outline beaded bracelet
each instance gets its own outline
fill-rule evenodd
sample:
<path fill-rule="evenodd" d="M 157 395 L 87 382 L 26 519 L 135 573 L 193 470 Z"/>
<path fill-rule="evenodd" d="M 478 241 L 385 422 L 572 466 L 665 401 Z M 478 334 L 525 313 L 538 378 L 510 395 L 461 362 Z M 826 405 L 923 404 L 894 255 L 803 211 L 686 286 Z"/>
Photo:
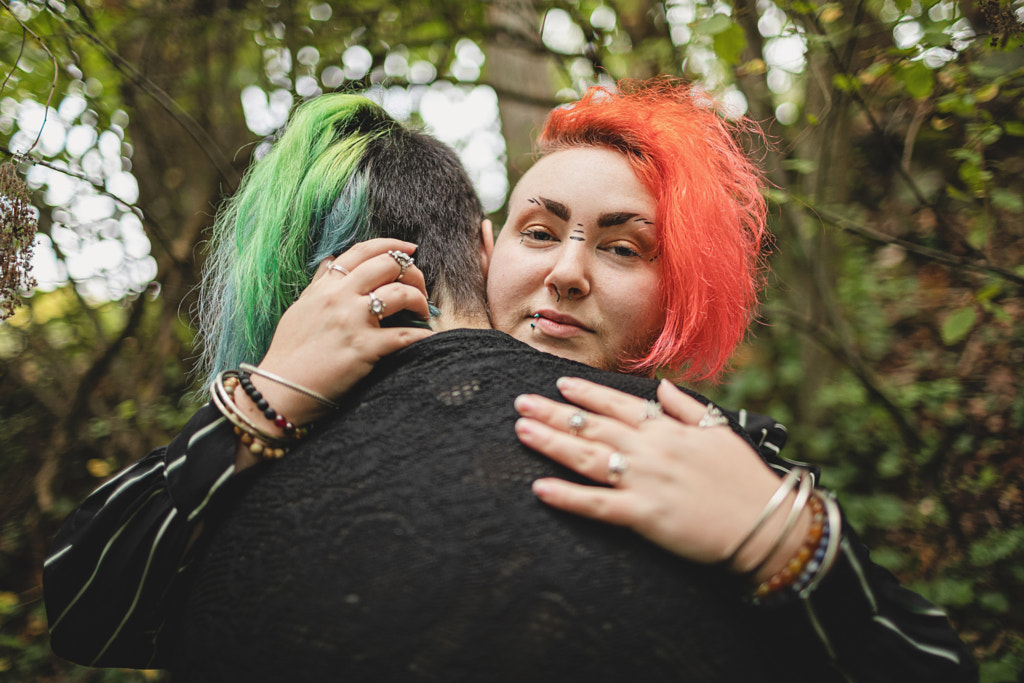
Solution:
<path fill-rule="evenodd" d="M 833 564 L 841 538 L 840 527 L 841 522 L 838 508 L 833 495 L 815 491 L 811 506 L 814 513 L 807 537 L 797 554 L 784 569 L 760 585 L 751 598 L 754 605 L 776 606 L 797 599 L 806 599 L 827 574 Z"/>
<path fill-rule="evenodd" d="M 321 394 L 290 380 L 247 363 L 241 363 L 239 367 L 242 372 L 260 376 L 290 389 L 311 398 L 326 407 L 335 410 L 340 410 L 340 406 Z"/>
<path fill-rule="evenodd" d="M 763 598 L 772 593 L 777 592 L 799 580 L 810 563 L 814 554 L 819 548 L 824 531 L 825 521 L 823 505 L 816 495 L 811 497 L 808 505 L 812 513 L 812 519 L 806 535 L 801 545 L 791 559 L 777 572 L 759 585 L 754 594 L 758 598 Z"/>
<path fill-rule="evenodd" d="M 260 457 L 275 458 L 282 457 L 287 451 L 287 441 L 263 430 L 240 412 L 234 400 L 234 393 L 238 386 L 238 381 L 231 371 L 227 371 L 217 376 L 211 386 L 211 395 L 214 403 L 219 410 L 234 426 L 234 432 L 253 454 Z"/>
<path fill-rule="evenodd" d="M 261 410 L 266 418 L 271 421 L 284 432 L 287 437 L 294 438 L 303 438 L 296 435 L 296 426 L 283 415 L 272 408 L 259 390 L 253 385 L 250 374 L 243 371 L 238 371 L 238 382 L 243 389 L 259 410 Z"/>
<path fill-rule="evenodd" d="M 836 558 L 842 538 L 841 529 L 841 514 L 833 493 L 818 493 L 825 508 L 827 530 L 829 534 L 828 541 L 821 544 L 826 550 L 817 571 L 803 588 L 796 591 L 799 597 L 804 598 L 808 597 L 811 593 L 829 572 Z"/>
<path fill-rule="evenodd" d="M 281 458 L 286 454 L 291 443 L 304 437 L 308 432 L 307 428 L 295 428 L 292 434 L 283 438 L 265 431 L 246 417 L 238 408 L 234 400 L 234 393 L 240 384 L 238 372 L 230 370 L 221 373 L 215 378 L 210 388 L 211 396 L 214 404 L 220 411 L 234 426 L 234 432 L 253 455 L 263 458 Z"/>

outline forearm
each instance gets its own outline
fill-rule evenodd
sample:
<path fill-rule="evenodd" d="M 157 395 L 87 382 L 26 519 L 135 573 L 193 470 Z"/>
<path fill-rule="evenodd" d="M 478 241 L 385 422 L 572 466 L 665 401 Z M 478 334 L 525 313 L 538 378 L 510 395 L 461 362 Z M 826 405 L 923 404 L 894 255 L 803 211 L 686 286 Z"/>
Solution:
<path fill-rule="evenodd" d="M 871 562 L 867 550 L 857 539 L 854 533 L 849 530 L 843 534 L 836 562 L 823 582 L 801 605 L 808 620 L 836 666 L 854 682 L 873 683 L 923 681 L 969 682 L 978 680 L 977 665 L 949 622 L 945 612 L 903 586 L 886 570 Z"/>
<path fill-rule="evenodd" d="M 179 437 L 166 448 L 157 449 L 99 488 L 69 516 L 55 539 L 44 569 L 45 599 L 54 651 L 67 659 L 88 665 L 153 666 L 156 641 L 164 618 L 163 599 L 175 577 L 195 527 L 212 498 L 233 472 L 234 439 L 215 411 L 207 407 L 199 411 Z"/>

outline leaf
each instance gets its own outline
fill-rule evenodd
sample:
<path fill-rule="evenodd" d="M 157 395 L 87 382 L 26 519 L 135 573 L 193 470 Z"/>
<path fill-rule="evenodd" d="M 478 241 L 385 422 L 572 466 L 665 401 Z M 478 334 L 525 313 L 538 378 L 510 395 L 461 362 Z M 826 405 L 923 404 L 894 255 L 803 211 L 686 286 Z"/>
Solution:
<path fill-rule="evenodd" d="M 943 343 L 949 346 L 955 345 L 967 336 L 975 324 L 977 314 L 973 304 L 952 312 L 942 324 L 940 332 Z"/>
<path fill-rule="evenodd" d="M 713 15 L 695 23 L 692 28 L 694 32 L 706 35 L 715 35 L 729 29 L 734 24 L 726 14 L 713 14 Z"/>
<path fill-rule="evenodd" d="M 1002 130 L 998 125 L 993 125 L 987 127 L 980 131 L 979 136 L 979 142 L 983 145 L 987 146 L 992 144 L 1000 138 L 1002 134 Z"/>
<path fill-rule="evenodd" d="M 1001 614 L 1005 614 L 1009 609 L 1009 603 L 1006 597 L 1003 593 L 995 592 L 987 592 L 980 596 L 979 601 L 984 607 L 993 612 Z"/>
<path fill-rule="evenodd" d="M 786 169 L 795 171 L 796 173 L 803 174 L 809 174 L 814 172 L 817 168 L 817 161 L 810 159 L 792 158 L 784 161 L 782 165 Z"/>
<path fill-rule="evenodd" d="M 985 214 L 978 215 L 969 229 L 966 239 L 969 245 L 977 250 L 983 250 L 987 245 L 989 238 L 989 228 L 987 219 Z M 975 192 L 980 196 L 982 192 Z"/>
<path fill-rule="evenodd" d="M 819 17 L 820 22 L 825 25 L 832 23 L 843 16 L 843 10 L 840 5 L 833 3 L 829 3 L 822 8 Z"/>
<path fill-rule="evenodd" d="M 999 86 L 994 83 L 990 83 L 978 89 L 975 94 L 976 101 L 982 103 L 990 101 L 998 95 L 999 91 Z"/>
<path fill-rule="evenodd" d="M 834 75 L 832 80 L 835 87 L 845 92 L 855 92 L 859 86 L 859 81 L 856 76 L 843 73 L 838 73 Z"/>
<path fill-rule="evenodd" d="M 739 65 L 742 54 L 747 45 L 746 37 L 741 27 L 737 24 L 731 23 L 727 29 L 714 35 L 713 44 L 714 50 L 717 56 L 729 65 Z"/>
<path fill-rule="evenodd" d="M 916 99 L 924 99 L 930 96 L 934 91 L 935 82 L 934 73 L 923 62 L 912 62 L 901 69 L 898 75 L 899 79 L 903 82 L 909 94 Z"/>
<path fill-rule="evenodd" d="M 984 538 L 971 544 L 969 553 L 971 563 L 976 566 L 986 566 L 1007 558 L 1019 552 L 1024 543 L 1024 528 L 1017 528 L 1006 531 L 993 530 Z"/>
<path fill-rule="evenodd" d="M 997 208 L 1015 213 L 1020 213 L 1024 212 L 1024 201 L 1018 194 L 1002 188 L 994 188 L 989 194 L 992 205 Z"/>
<path fill-rule="evenodd" d="M 1005 132 L 1009 135 L 1020 137 L 1024 137 L 1024 122 L 1016 121 L 1007 121 L 1002 124 Z"/>
<path fill-rule="evenodd" d="M 930 584 L 919 587 L 925 595 L 940 605 L 951 606 L 963 606 L 971 603 L 974 599 L 972 583 L 968 580 L 949 578 L 940 578 Z"/>
<path fill-rule="evenodd" d="M 1001 285 L 997 283 L 993 283 L 985 286 L 975 294 L 975 299 L 982 303 L 989 302 L 998 295 L 1002 293 L 1003 290 Z"/>

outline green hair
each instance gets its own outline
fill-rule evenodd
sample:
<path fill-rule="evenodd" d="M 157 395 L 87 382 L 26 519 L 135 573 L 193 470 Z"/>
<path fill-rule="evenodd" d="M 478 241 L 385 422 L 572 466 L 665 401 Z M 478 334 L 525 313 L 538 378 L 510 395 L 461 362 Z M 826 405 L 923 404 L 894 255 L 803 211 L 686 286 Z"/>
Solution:
<path fill-rule="evenodd" d="M 279 319 L 311 280 L 320 261 L 367 237 L 371 213 L 366 174 L 360 167 L 370 143 L 399 125 L 371 100 L 355 95 L 330 94 L 308 101 L 296 109 L 283 135 L 268 154 L 249 169 L 236 194 L 226 202 L 214 223 L 210 257 L 206 265 L 200 305 L 201 332 L 205 343 L 199 371 L 210 379 L 221 370 L 238 366 L 242 362 L 258 363 L 266 353 Z"/>

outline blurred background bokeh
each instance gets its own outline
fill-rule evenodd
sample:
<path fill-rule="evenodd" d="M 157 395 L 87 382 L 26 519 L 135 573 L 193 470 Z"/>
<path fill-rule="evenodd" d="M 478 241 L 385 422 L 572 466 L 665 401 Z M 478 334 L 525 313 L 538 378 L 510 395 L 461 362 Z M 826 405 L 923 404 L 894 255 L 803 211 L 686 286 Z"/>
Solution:
<path fill-rule="evenodd" d="M 771 179 L 772 271 L 759 317 L 721 384 L 696 387 L 728 406 L 770 414 L 789 426 L 788 457 L 818 463 L 878 562 L 945 609 L 982 664 L 982 682 L 1018 681 L 1024 672 L 1024 41 L 1023 0 L 497 0 L 493 2 L 316 0 L 0 0 L 0 210 L 4 218 L 2 299 L 15 313 L 0 325 L 0 681 L 166 681 L 166 673 L 86 669 L 55 658 L 49 650 L 39 577 L 48 544 L 64 516 L 111 473 L 169 439 L 197 406 L 193 377 L 196 288 L 212 217 L 250 162 L 265 151 L 295 103 L 328 91 L 366 92 L 399 118 L 419 123 L 459 151 L 497 225 L 501 225 L 508 190 L 532 161 L 531 136 L 547 111 L 596 83 L 662 74 L 689 78 L 725 105 L 725 115 L 760 121 L 770 142 L 745 139 Z"/>

